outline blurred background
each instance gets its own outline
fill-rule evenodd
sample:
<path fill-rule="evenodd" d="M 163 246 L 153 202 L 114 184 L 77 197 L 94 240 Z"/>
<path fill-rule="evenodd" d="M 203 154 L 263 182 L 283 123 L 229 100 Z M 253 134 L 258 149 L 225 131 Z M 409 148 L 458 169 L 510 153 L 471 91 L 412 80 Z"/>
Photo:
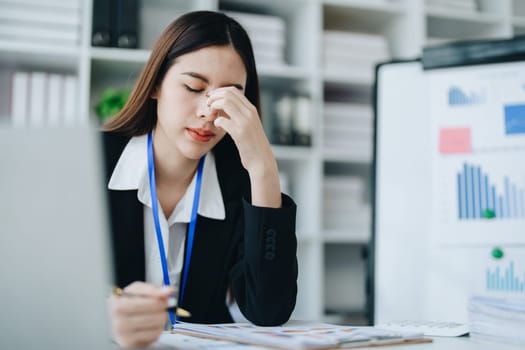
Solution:
<path fill-rule="evenodd" d="M 0 124 L 28 128 L 97 124 L 119 111 L 149 55 L 153 43 L 167 24 L 185 12 L 204 9 L 224 11 L 238 20 L 251 35 L 260 76 L 263 123 L 279 163 L 283 191 L 296 199 L 298 206 L 297 232 L 299 243 L 299 296 L 294 318 L 320 320 L 354 325 L 368 323 L 367 259 L 371 234 L 371 186 L 373 151 L 373 92 L 375 64 L 393 59 L 411 59 L 419 57 L 424 47 L 465 39 L 506 38 L 525 33 L 525 0 L 169 0 L 0 0 Z"/>

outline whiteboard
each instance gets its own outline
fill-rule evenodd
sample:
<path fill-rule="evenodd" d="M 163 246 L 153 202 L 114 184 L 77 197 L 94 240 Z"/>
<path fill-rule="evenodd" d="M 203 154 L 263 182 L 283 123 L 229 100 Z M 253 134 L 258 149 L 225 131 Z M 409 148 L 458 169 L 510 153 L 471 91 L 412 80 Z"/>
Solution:
<path fill-rule="evenodd" d="M 429 320 L 467 322 L 467 298 L 474 294 L 525 297 L 525 290 L 520 290 L 525 282 L 525 206 L 522 202 L 525 188 L 525 73 L 525 63 L 519 62 L 439 69 L 424 71 L 419 61 L 384 64 L 378 67 L 376 78 L 376 121 L 373 255 L 374 261 L 372 290 L 374 323 L 402 320 Z M 491 255 L 496 247 L 506 254 L 497 260 Z"/>

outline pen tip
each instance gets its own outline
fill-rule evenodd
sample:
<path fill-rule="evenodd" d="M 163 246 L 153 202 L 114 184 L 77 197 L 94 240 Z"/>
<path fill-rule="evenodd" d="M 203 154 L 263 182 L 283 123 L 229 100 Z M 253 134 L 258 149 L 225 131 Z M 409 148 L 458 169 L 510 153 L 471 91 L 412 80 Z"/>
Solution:
<path fill-rule="evenodd" d="M 123 290 L 121 288 L 117 287 L 113 287 L 113 294 L 117 296 L 121 296 L 123 294 Z"/>
<path fill-rule="evenodd" d="M 182 308 L 177 308 L 176 311 L 176 315 L 180 317 L 190 317 L 191 315 L 192 314 L 188 311 Z"/>

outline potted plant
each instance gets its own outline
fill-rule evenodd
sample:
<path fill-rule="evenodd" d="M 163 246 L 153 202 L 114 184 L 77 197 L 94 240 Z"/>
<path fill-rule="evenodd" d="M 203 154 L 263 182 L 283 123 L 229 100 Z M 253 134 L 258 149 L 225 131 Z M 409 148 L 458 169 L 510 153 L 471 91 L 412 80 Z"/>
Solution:
<path fill-rule="evenodd" d="M 96 113 L 102 123 L 107 119 L 115 115 L 121 110 L 128 99 L 131 91 L 129 88 L 118 89 L 110 87 L 104 90 L 95 108 Z"/>

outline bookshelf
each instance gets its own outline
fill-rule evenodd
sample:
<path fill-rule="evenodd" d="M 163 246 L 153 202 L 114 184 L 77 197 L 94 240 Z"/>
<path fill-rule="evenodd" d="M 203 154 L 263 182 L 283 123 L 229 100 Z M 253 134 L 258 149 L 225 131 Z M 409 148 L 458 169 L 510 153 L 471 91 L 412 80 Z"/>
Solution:
<path fill-rule="evenodd" d="M 132 85 L 148 57 L 153 42 L 167 24 L 183 12 L 205 9 L 277 16 L 285 23 L 284 64 L 258 64 L 263 92 L 263 118 L 265 125 L 275 123 L 275 107 L 283 96 L 305 96 L 310 102 L 308 108 L 310 121 L 311 145 L 291 146 L 276 144 L 274 150 L 281 171 L 287 176 L 288 190 L 298 204 L 297 224 L 299 271 L 299 293 L 294 319 L 321 320 L 343 323 L 365 323 L 367 246 L 370 239 L 370 217 L 371 150 L 354 152 L 354 146 L 339 146 L 329 143 L 338 138 L 327 131 L 327 103 L 347 104 L 371 110 L 373 74 L 361 66 L 344 65 L 332 70 L 324 65 L 325 31 L 373 35 L 384 41 L 388 58 L 413 58 L 418 56 L 425 45 L 461 39 L 486 38 L 502 38 L 525 33 L 525 4 L 520 0 L 473 0 L 476 10 L 458 10 L 445 7 L 435 0 L 243 0 L 139 0 L 139 49 L 91 47 L 92 0 L 74 0 L 69 2 L 79 13 L 79 34 L 77 44 L 68 46 L 14 39 L 0 33 L 0 124 L 11 124 L 11 86 L 13 74 L 18 71 L 43 72 L 77 76 L 76 88 L 78 124 L 96 120 L 94 105 L 106 87 L 127 87 Z M 335 225 L 338 217 L 328 217 L 333 213 L 345 213 L 329 209 L 331 205 L 356 205 L 354 196 L 361 196 L 358 210 L 347 212 L 363 219 L 358 223 Z M 359 184 L 344 191 L 350 198 L 331 197 L 333 184 L 343 179 L 360 179 Z M 0 9 L 36 6 L 37 0 L 0 0 Z M 359 135 L 371 135 L 372 130 L 367 126 Z M 363 147 L 371 147 L 371 140 L 364 140 Z M 57 0 L 45 0 L 42 3 L 61 3 Z M 0 29 L 9 21 L 0 21 Z M 354 132 L 352 124 L 344 126 Z"/>

